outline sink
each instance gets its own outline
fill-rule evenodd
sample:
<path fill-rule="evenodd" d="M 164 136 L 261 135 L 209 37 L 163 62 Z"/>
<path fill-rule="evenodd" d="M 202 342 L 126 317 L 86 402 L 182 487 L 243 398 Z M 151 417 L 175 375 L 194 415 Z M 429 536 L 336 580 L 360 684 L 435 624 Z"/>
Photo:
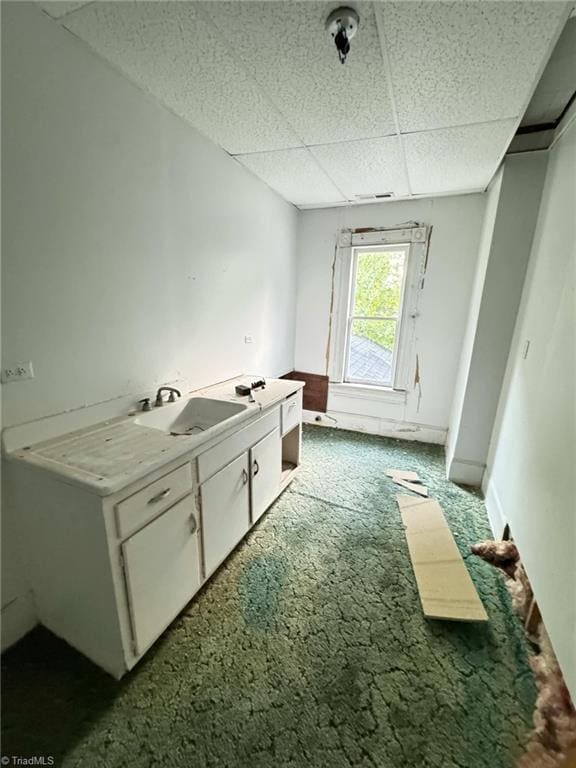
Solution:
<path fill-rule="evenodd" d="M 200 434 L 246 410 L 247 406 L 243 404 L 201 397 L 194 397 L 183 403 L 179 402 L 163 406 L 147 413 L 142 413 L 136 418 L 135 423 L 140 425 L 155 428 L 174 435 L 195 435 Z"/>
<path fill-rule="evenodd" d="M 228 402 L 200 397 L 190 399 L 180 414 L 171 425 L 170 430 L 171 434 L 195 434 L 206 430 L 246 410 L 246 404 Z"/>

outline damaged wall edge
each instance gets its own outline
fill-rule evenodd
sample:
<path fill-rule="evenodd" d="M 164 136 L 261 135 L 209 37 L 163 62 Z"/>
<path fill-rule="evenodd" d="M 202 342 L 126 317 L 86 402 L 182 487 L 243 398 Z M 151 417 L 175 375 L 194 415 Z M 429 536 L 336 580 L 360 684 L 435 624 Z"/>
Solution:
<path fill-rule="evenodd" d="M 440 445 L 444 445 L 446 438 L 446 429 L 441 426 L 408 422 L 389 418 L 336 410 L 329 407 L 325 414 L 320 412 L 304 409 L 303 414 L 303 421 L 308 424 L 312 424 L 339 429 L 356 431 L 383 437 Z"/>

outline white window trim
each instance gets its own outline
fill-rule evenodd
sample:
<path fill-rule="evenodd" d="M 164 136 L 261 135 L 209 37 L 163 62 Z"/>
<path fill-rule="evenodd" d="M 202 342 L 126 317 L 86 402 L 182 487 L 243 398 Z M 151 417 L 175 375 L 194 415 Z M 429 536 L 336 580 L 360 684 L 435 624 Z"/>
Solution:
<path fill-rule="evenodd" d="M 399 390 L 395 390 L 385 387 L 366 384 L 361 385 L 350 383 L 338 383 L 330 382 L 330 395 L 342 396 L 352 400 L 356 399 L 365 401 L 370 400 L 380 404 L 401 404 L 406 402 L 407 393 Z"/>
<path fill-rule="evenodd" d="M 333 298 L 330 330 L 329 359 L 329 373 L 330 382 L 341 386 L 385 391 L 402 395 L 408 390 L 410 379 L 415 369 L 415 336 L 419 297 L 425 266 L 429 228 L 424 226 L 414 226 L 406 228 L 374 231 L 362 233 L 342 232 L 338 239 L 334 267 Z M 363 385 L 357 382 L 344 382 L 345 360 L 347 345 L 348 319 L 353 283 L 352 269 L 354 249 L 371 245 L 409 245 L 409 251 L 400 324 L 401 337 L 398 344 L 395 377 L 392 388 L 370 384 Z"/>

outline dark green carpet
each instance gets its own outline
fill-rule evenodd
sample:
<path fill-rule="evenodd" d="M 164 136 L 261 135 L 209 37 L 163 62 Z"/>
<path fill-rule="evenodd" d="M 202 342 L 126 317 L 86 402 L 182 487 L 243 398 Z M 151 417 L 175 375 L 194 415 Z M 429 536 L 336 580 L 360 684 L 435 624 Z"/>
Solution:
<path fill-rule="evenodd" d="M 536 688 L 527 664 L 524 634 L 512 613 L 506 589 L 494 569 L 468 555 L 468 545 L 490 535 L 483 506 L 478 497 L 445 481 L 442 448 L 313 427 L 305 429 L 303 468 L 300 475 L 210 583 L 134 671 L 118 684 L 44 630 L 37 630 L 3 657 L 3 755 L 54 755 L 57 765 L 111 767 L 204 766 L 367 768 L 435 767 L 444 768 L 511 768 L 528 733 Z M 444 507 L 451 527 L 491 618 L 487 626 L 427 621 L 422 617 L 392 482 L 383 475 L 387 467 L 415 468 Z"/>

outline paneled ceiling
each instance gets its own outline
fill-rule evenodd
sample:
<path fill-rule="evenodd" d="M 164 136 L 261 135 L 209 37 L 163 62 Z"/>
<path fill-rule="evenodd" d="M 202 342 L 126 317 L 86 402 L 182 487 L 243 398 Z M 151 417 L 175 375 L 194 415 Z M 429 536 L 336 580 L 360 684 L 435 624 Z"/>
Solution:
<path fill-rule="evenodd" d="M 339 205 L 387 194 L 398 197 L 444 194 L 485 189 L 515 132 L 569 12 L 568 3 L 481 0 L 449 2 L 351 2 L 360 16 L 360 26 L 346 64 L 342 66 L 323 24 L 336 2 L 249 1 L 167 2 L 40 2 L 43 9 L 129 78 L 224 149 L 286 199 L 301 207 Z"/>

